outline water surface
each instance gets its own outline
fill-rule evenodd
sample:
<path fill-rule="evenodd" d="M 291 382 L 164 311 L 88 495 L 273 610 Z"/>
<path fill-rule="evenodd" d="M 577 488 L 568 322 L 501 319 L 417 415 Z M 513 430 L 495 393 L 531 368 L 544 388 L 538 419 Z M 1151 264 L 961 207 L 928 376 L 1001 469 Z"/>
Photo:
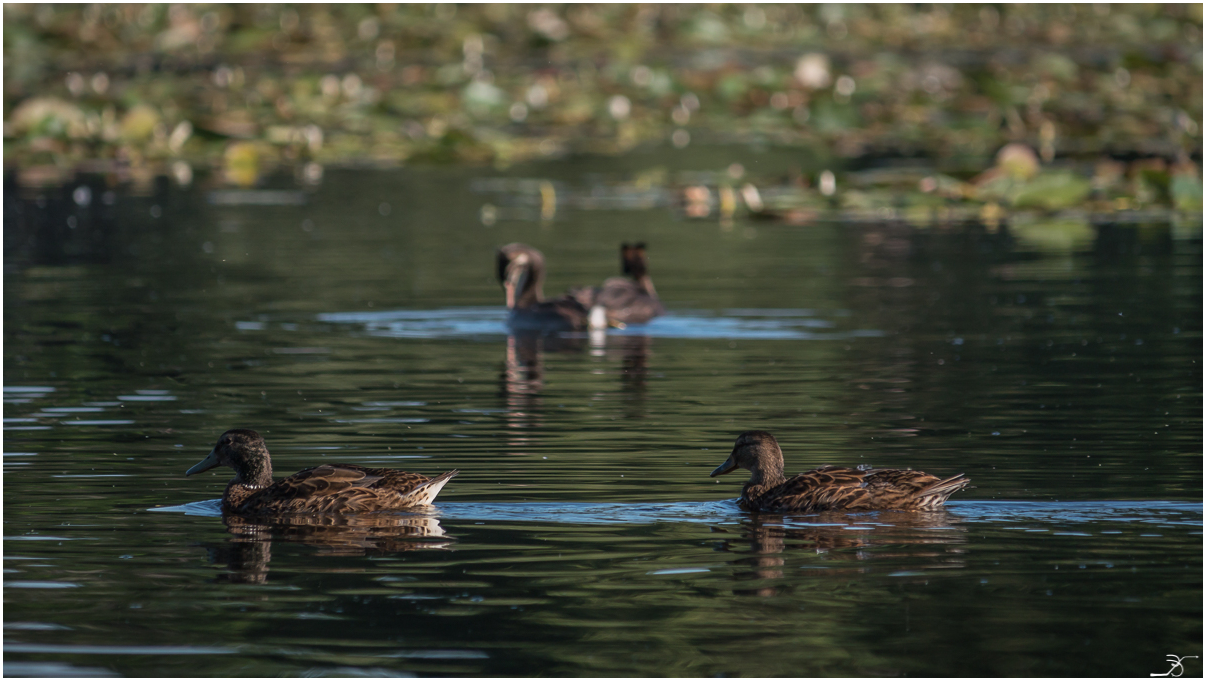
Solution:
<path fill-rule="evenodd" d="M 1012 231 L 967 224 L 921 230 L 898 222 L 781 224 L 685 220 L 667 205 L 569 207 L 547 222 L 518 215 L 482 225 L 483 178 L 548 176 L 586 184 L 581 168 L 571 161 L 501 173 L 444 169 L 328 173 L 322 186 L 283 204 L 209 201 L 205 190 L 172 190 L 80 208 L 63 192 L 5 193 L 5 672 L 11 675 L 1144 675 L 1167 671 L 1166 654 L 1202 654 L 1201 238 L 1183 225 L 1094 223 L 1092 242 L 1056 250 Z M 423 471 L 462 470 L 427 512 L 256 523 L 222 518 L 216 507 L 226 474 L 182 475 L 230 427 L 253 427 L 266 436 L 278 475 L 329 460 Z M 777 433 L 791 473 L 827 463 L 910 467 L 974 480 L 942 513 L 757 517 L 737 510 L 740 476 L 707 477 L 749 427 Z M 492 267 L 493 248 L 518 239 L 546 252 L 549 294 L 617 274 L 620 241 L 647 241 L 653 279 L 671 314 L 650 324 L 600 336 L 508 337 Z"/>

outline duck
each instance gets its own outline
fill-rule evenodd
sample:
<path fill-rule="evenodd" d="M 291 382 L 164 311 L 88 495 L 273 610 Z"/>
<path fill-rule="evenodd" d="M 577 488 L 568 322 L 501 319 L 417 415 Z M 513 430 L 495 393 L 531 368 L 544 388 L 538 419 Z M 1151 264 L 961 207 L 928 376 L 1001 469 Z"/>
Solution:
<path fill-rule="evenodd" d="M 528 245 L 516 242 L 502 246 L 497 251 L 497 274 L 506 294 L 506 305 L 509 311 L 508 324 L 512 330 L 545 332 L 572 331 L 600 328 L 605 325 L 605 314 L 602 308 L 595 310 L 569 294 L 554 299 L 544 300 L 542 287 L 544 278 L 544 256 L 540 251 Z"/>
<path fill-rule="evenodd" d="M 226 487 L 222 500 L 222 512 L 240 515 L 263 515 L 305 513 L 351 513 L 407 509 L 431 503 L 445 484 L 460 472 L 453 470 L 433 477 L 387 468 L 368 468 L 353 464 L 333 463 L 307 468 L 291 476 L 274 481 L 269 453 L 264 440 L 256 431 L 248 429 L 232 429 L 223 433 L 207 457 L 186 471 L 186 477 L 221 466 L 234 468 L 235 476 Z"/>
<path fill-rule="evenodd" d="M 739 504 L 745 510 L 757 512 L 801 512 L 898 510 L 903 511 L 931 511 L 941 508 L 952 494 L 968 486 L 971 481 L 960 474 L 944 479 L 921 471 L 862 467 L 855 468 L 827 466 L 786 478 L 783 473 L 784 464 L 782 452 L 774 436 L 765 431 L 751 430 L 740 434 L 728 459 L 710 473 L 710 477 L 717 477 L 741 468 L 751 472 L 750 480 L 743 486 Z"/>
<path fill-rule="evenodd" d="M 612 277 L 604 281 L 602 287 L 590 287 L 572 290 L 569 295 L 588 308 L 602 306 L 608 325 L 619 328 L 632 324 L 643 324 L 665 313 L 665 308 L 659 299 L 647 268 L 646 244 L 642 242 L 633 244 L 621 243 L 621 260 L 622 270 L 626 277 Z"/>

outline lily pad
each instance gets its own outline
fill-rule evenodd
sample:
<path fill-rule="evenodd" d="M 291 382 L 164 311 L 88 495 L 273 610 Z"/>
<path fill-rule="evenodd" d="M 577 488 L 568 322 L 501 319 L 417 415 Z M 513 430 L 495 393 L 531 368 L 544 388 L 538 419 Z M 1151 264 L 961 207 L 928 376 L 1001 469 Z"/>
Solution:
<path fill-rule="evenodd" d="M 132 142 L 141 142 L 150 139 L 154 132 L 155 127 L 161 123 L 160 113 L 150 105 L 140 104 L 134 107 L 122 117 L 120 127 L 122 139 Z"/>
<path fill-rule="evenodd" d="M 227 181 L 238 186 L 247 187 L 253 186 L 258 179 L 261 170 L 262 160 L 261 150 L 257 144 L 252 142 L 237 142 L 226 147 L 223 160 L 225 175 Z"/>
<path fill-rule="evenodd" d="M 1092 191 L 1090 181 L 1070 172 L 1048 172 L 1040 175 L 1022 186 L 1013 194 L 1012 204 L 1015 209 L 1036 208 L 1044 210 L 1054 211 L 1081 205 Z"/>
<path fill-rule="evenodd" d="M 1170 189 L 1175 207 L 1179 210 L 1194 212 L 1201 211 L 1203 206 L 1202 195 L 1202 182 L 1196 175 L 1186 174 L 1175 174 L 1170 181 Z"/>
<path fill-rule="evenodd" d="M 1077 218 L 1039 219 L 1016 218 L 1009 223 L 1009 231 L 1019 242 L 1040 252 L 1058 254 L 1077 252 L 1090 249 L 1095 237 L 1095 232 L 1087 219 Z"/>

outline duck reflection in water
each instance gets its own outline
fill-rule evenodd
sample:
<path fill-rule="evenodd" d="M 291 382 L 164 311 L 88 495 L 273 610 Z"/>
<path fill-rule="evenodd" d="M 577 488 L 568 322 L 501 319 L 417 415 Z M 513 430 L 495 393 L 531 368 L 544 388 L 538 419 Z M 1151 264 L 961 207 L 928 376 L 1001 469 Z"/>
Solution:
<path fill-rule="evenodd" d="M 592 334 L 588 337 L 558 336 L 533 333 L 515 333 L 507 337 L 504 364 L 499 377 L 499 394 L 506 406 L 508 427 L 515 429 L 543 427 L 543 399 L 541 394 L 545 386 L 545 354 L 562 355 L 578 354 L 589 348 L 590 355 L 604 362 L 609 366 L 618 365 L 619 387 L 627 411 L 626 416 L 632 418 L 642 418 L 646 415 L 645 400 L 652 343 L 648 336 Z"/>
<path fill-rule="evenodd" d="M 246 517 L 225 513 L 223 520 L 231 536 L 226 543 L 205 543 L 210 563 L 225 565 L 227 572 L 218 580 L 239 583 L 261 584 L 266 582 L 274 542 L 297 543 L 316 548 L 319 556 L 350 557 L 381 555 L 420 550 L 445 549 L 453 544 L 436 517 L 383 512 L 360 514 L 319 514 Z"/>
<path fill-rule="evenodd" d="M 774 580 L 784 577 L 785 552 L 794 551 L 813 555 L 826 562 L 830 574 L 836 571 L 865 572 L 868 568 L 851 562 L 875 560 L 907 561 L 913 569 L 964 568 L 962 544 L 966 543 L 965 530 L 952 524 L 952 516 L 943 510 L 904 514 L 892 512 L 859 513 L 827 512 L 807 517 L 808 524 L 791 526 L 782 516 L 759 514 L 743 522 L 740 528 L 740 539 L 723 539 L 718 547 L 722 551 L 749 554 L 732 562 L 753 569 L 734 573 L 734 578 L 740 581 Z M 777 585 L 762 585 L 751 588 L 734 588 L 733 593 L 740 595 L 773 596 L 781 593 L 784 587 Z M 732 530 L 722 527 L 712 527 L 714 533 L 727 534 Z"/>
<path fill-rule="evenodd" d="M 547 340 L 559 345 L 568 342 L 580 345 L 581 339 L 567 339 L 556 336 L 544 336 L 533 333 L 507 335 L 504 365 L 500 378 L 500 395 L 505 405 L 505 419 L 509 429 L 538 429 L 542 427 L 543 400 L 541 394 L 544 384 L 543 344 Z M 526 442 L 526 437 L 509 442 L 514 445 Z"/>

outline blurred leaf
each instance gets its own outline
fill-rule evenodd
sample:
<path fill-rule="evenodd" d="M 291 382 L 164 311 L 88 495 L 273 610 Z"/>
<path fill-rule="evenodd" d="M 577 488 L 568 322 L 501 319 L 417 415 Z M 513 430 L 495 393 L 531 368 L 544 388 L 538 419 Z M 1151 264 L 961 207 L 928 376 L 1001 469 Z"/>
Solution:
<path fill-rule="evenodd" d="M 443 133 L 439 138 L 416 151 L 412 158 L 431 162 L 446 163 L 459 161 L 482 162 L 491 160 L 496 153 L 491 146 L 480 141 L 468 131 L 457 128 L 452 128 Z"/>
<path fill-rule="evenodd" d="M 83 112 L 77 105 L 55 97 L 35 97 L 24 101 L 13 110 L 7 122 L 6 133 L 18 136 L 27 135 L 47 135 L 57 137 L 81 137 L 86 134 L 85 117 Z"/>
<path fill-rule="evenodd" d="M 259 178 L 262 162 L 262 154 L 257 144 L 250 142 L 238 142 L 227 146 L 223 159 L 223 169 L 228 182 L 245 187 L 253 186 Z"/>
<path fill-rule="evenodd" d="M 691 36 L 699 41 L 711 43 L 721 43 L 729 39 L 729 30 L 724 20 L 710 11 L 702 11 L 697 14 L 690 27 Z"/>
<path fill-rule="evenodd" d="M 120 129 L 122 138 L 129 142 L 143 142 L 151 138 L 155 128 L 161 121 L 161 116 L 155 108 L 145 104 L 139 104 L 129 111 L 121 118 Z"/>
<path fill-rule="evenodd" d="M 476 80 L 470 83 L 463 89 L 462 96 L 465 106 L 480 113 L 487 112 L 501 107 L 505 99 L 505 93 L 499 88 L 489 83 Z"/>
<path fill-rule="evenodd" d="M 1174 175 L 1170 182 L 1170 189 L 1174 205 L 1179 210 L 1193 212 L 1201 211 L 1203 206 L 1202 195 L 1202 181 L 1195 175 L 1185 173 Z"/>
<path fill-rule="evenodd" d="M 1053 211 L 1082 205 L 1092 189 L 1089 181 L 1073 173 L 1056 171 L 1044 173 L 1023 185 L 1012 197 L 1013 208 L 1036 208 Z"/>
<path fill-rule="evenodd" d="M 828 99 L 822 99 L 813 106 L 810 121 L 811 126 L 819 132 L 828 133 L 843 131 L 859 127 L 860 117 L 856 108 L 848 104 L 838 104 Z"/>
<path fill-rule="evenodd" d="M 1170 175 L 1166 165 L 1162 159 L 1149 159 L 1136 162 L 1132 167 L 1134 175 L 1134 197 L 1142 203 L 1172 202 Z"/>
<path fill-rule="evenodd" d="M 1000 168 L 994 167 L 973 179 L 971 184 L 972 188 L 971 194 L 976 200 L 984 202 L 1000 202 L 1015 194 L 1021 186 L 1021 181 L 1015 179 L 1004 172 Z"/>
<path fill-rule="evenodd" d="M 1077 64 L 1067 56 L 1056 53 L 1048 53 L 1038 56 L 1034 61 L 1034 66 L 1037 71 L 1047 74 L 1061 81 L 1072 81 L 1076 79 L 1079 70 Z"/>
<path fill-rule="evenodd" d="M 1033 220 L 1022 217 L 1011 220 L 1008 231 L 1020 242 L 1041 252 L 1050 253 L 1068 253 L 1086 250 L 1091 246 L 1096 234 L 1087 219 L 1045 219 Z"/>
<path fill-rule="evenodd" d="M 721 78 L 716 87 L 716 91 L 719 96 L 726 101 L 731 102 L 738 100 L 745 94 L 749 87 L 748 79 L 743 73 L 731 73 Z"/>

